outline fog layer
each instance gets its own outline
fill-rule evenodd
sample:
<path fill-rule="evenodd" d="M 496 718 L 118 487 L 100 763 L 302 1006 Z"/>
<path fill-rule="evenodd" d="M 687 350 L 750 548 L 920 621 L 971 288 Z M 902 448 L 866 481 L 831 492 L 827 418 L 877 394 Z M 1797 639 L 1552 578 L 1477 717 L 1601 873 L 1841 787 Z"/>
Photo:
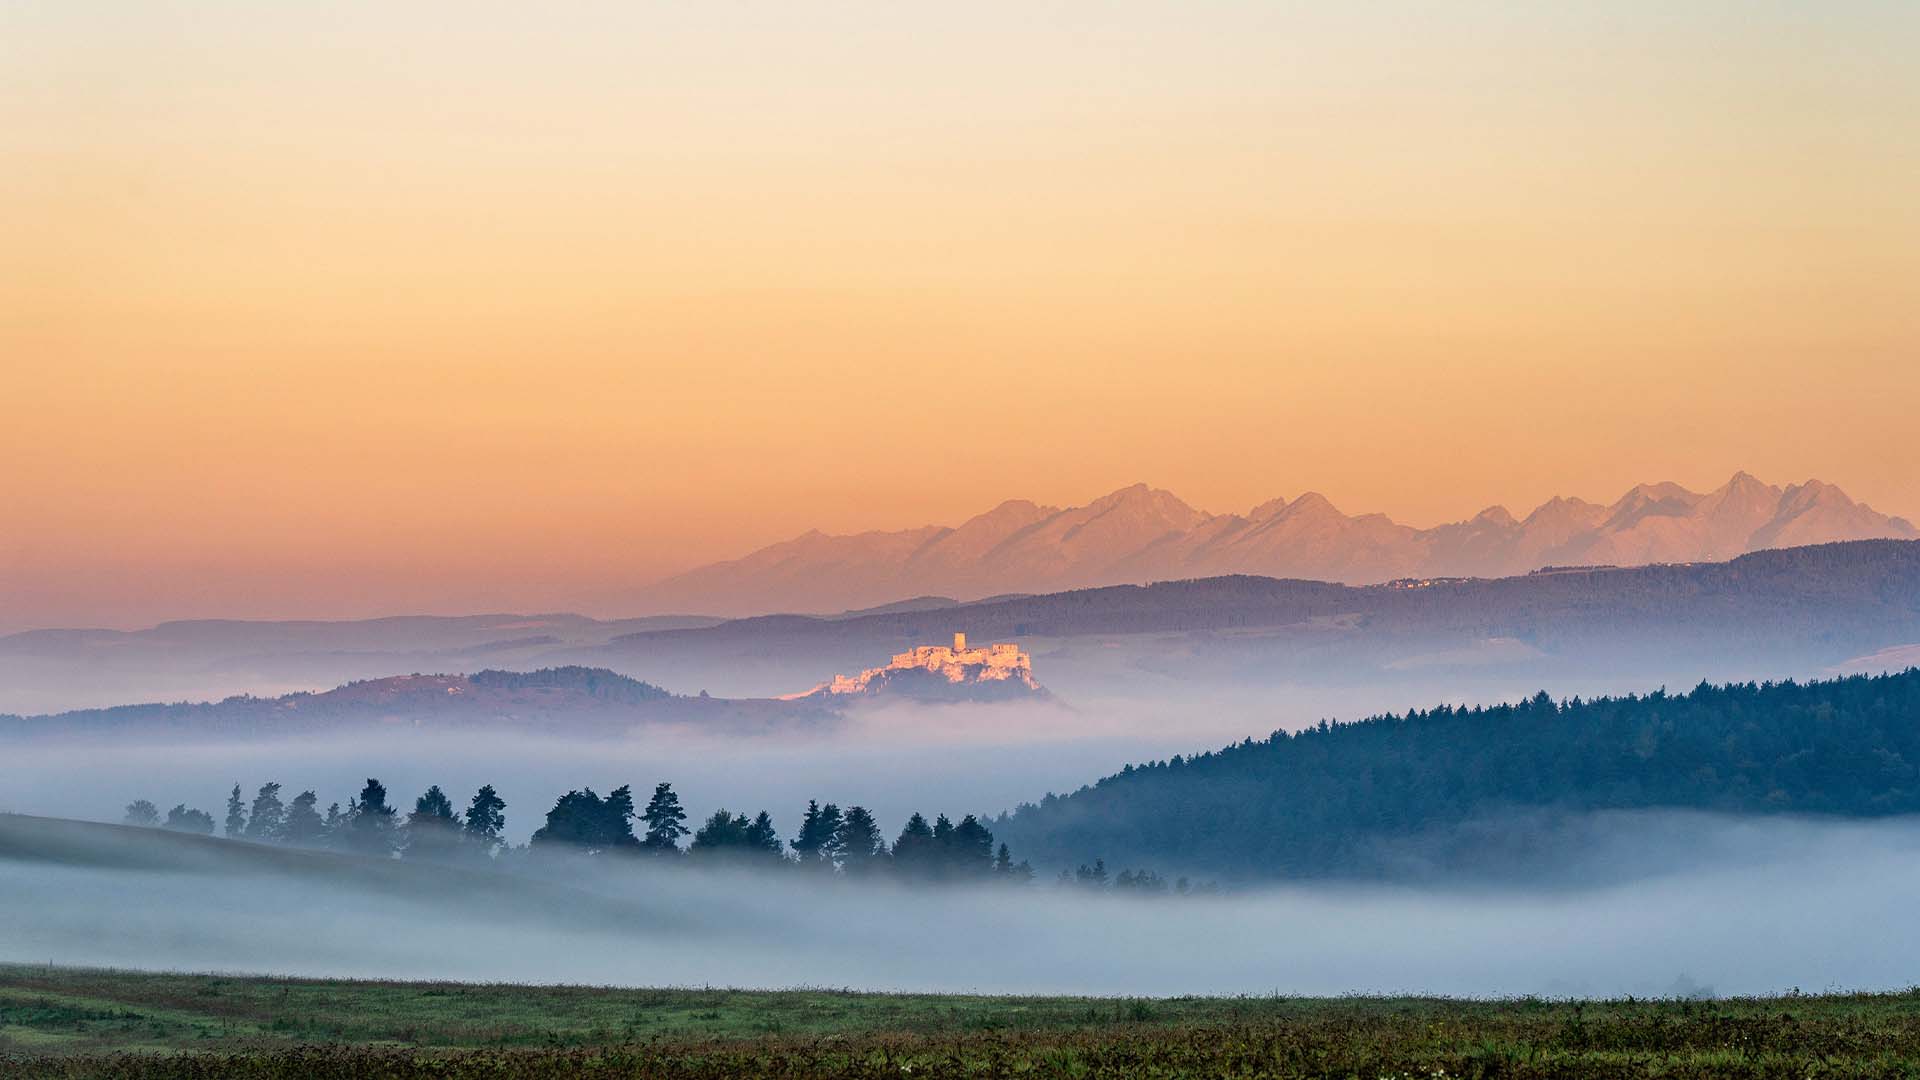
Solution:
<path fill-rule="evenodd" d="M 0 846 L 0 960 L 366 977 L 587 982 L 624 985 L 847 986 L 868 989 L 1119 994 L 1421 992 L 1461 995 L 1664 995 L 1707 987 L 1720 994 L 1907 987 L 1920 969 L 1920 936 L 1910 932 L 1914 896 L 1920 895 L 1920 820 L 1853 823 L 1621 814 L 1587 830 L 1609 857 L 1647 848 L 1649 875 L 1605 887 L 1569 888 L 1563 880 L 1496 889 L 1311 886 L 1211 897 L 1125 899 L 1040 884 L 1023 889 L 906 891 L 781 874 L 777 881 L 685 870 L 554 870 L 539 881 L 287 852 L 252 859 L 252 850 L 200 842 L 213 856 L 158 862 L 132 857 L 149 838 L 122 832 L 127 853 Z"/>
<path fill-rule="evenodd" d="M 317 792 L 321 807 L 348 800 L 369 776 L 380 778 L 404 807 L 435 783 L 461 802 L 482 784 L 492 784 L 508 803 L 506 836 L 524 843 L 559 795 L 586 786 L 604 793 L 627 783 L 640 790 L 670 780 L 690 812 L 702 816 L 721 806 L 738 811 L 769 810 L 784 835 L 790 836 L 808 799 L 869 807 L 891 836 L 911 813 L 994 814 L 1050 791 L 1069 791 L 1134 761 L 1193 749 L 1185 733 L 1125 731 L 1077 735 L 1040 726 L 1050 711 L 1009 706 L 974 711 L 932 708 L 870 714 L 844 731 L 719 738 L 690 732 L 646 731 L 628 738 L 584 740 L 504 734 L 416 733 L 400 730 L 243 742 L 200 741 L 167 745 L 149 739 L 0 745 L 0 810 L 117 823 L 127 802 L 144 797 L 164 808 L 179 802 L 216 812 L 236 782 L 249 798 L 264 781 L 280 781 L 287 796 L 309 788 Z"/>

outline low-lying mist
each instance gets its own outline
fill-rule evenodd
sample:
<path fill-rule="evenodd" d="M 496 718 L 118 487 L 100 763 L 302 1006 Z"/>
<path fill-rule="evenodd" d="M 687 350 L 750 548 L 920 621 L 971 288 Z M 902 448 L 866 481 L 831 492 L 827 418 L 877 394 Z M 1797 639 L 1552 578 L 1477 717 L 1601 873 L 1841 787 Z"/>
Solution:
<path fill-rule="evenodd" d="M 639 791 L 670 780 L 690 812 L 701 818 L 715 809 L 768 810 L 788 837 L 809 799 L 867 806 L 891 836 L 912 812 L 991 815 L 1052 791 L 1069 791 L 1136 760 L 1192 749 L 1190 735 L 1136 730 L 1086 731 L 1072 714 L 1043 707 L 1007 705 L 975 708 L 937 706 L 874 710 L 831 732 L 719 735 L 684 730 L 644 729 L 623 737 L 580 739 L 525 734 L 383 729 L 261 740 L 162 740 L 142 738 L 0 745 L 0 810 L 117 823 L 129 801 L 147 798 L 164 809 L 180 802 L 218 815 L 233 784 L 249 798 L 261 782 L 280 781 L 286 796 L 312 788 L 321 806 L 348 800 L 370 776 L 380 778 L 403 809 L 434 783 L 461 802 L 482 784 L 492 784 L 507 802 L 507 839 L 525 842 L 557 797 L 576 787 L 608 791 L 627 783 Z"/>
<path fill-rule="evenodd" d="M 531 878 L 310 855 L 196 841 L 208 855 L 157 863 L 137 855 L 152 837 L 118 830 L 115 849 L 66 858 L 59 850 L 0 850 L 0 959 L 64 964 L 339 976 L 648 985 L 841 986 L 868 989 L 1103 994 L 1423 992 L 1456 995 L 1655 995 L 1905 988 L 1920 968 L 1920 937 L 1905 933 L 1920 886 L 1920 820 L 1862 823 L 1635 813 L 1595 819 L 1587 833 L 1615 852 L 1645 852 L 1649 874 L 1603 887 L 1568 887 L 1565 882 L 1474 888 L 1308 885 L 1213 896 L 1126 898 L 1052 885 L 914 889 L 780 873 L 770 877 L 619 862 L 557 863 Z"/>
<path fill-rule="evenodd" d="M 1051 792 L 1067 793 L 1131 764 L 1208 750 L 1280 728 L 1296 730 L 1328 717 L 1354 719 L 1382 709 L 1523 698 L 1539 688 L 1514 681 L 1477 698 L 1436 693 L 1336 692 L 1295 687 L 1281 693 L 1219 687 L 1209 696 L 1168 699 L 930 704 L 902 700 L 851 709 L 840 722 L 772 731 L 701 730 L 683 726 L 637 725 L 624 732 L 602 727 L 570 735 L 558 724 L 519 731 L 391 724 L 269 737 L 186 732 L 107 731 L 65 739 L 0 741 L 0 810 L 114 822 L 135 798 L 217 812 L 236 782 L 248 797 L 267 780 L 281 783 L 286 797 L 311 788 L 325 806 L 347 800 L 369 776 L 381 778 L 402 808 L 435 783 L 458 799 L 489 783 L 508 801 L 506 838 L 523 843 L 558 796 L 573 788 L 648 787 L 661 780 L 671 781 L 691 813 L 768 810 L 788 835 L 809 798 L 872 809 L 890 836 L 912 812 L 995 815 Z"/>

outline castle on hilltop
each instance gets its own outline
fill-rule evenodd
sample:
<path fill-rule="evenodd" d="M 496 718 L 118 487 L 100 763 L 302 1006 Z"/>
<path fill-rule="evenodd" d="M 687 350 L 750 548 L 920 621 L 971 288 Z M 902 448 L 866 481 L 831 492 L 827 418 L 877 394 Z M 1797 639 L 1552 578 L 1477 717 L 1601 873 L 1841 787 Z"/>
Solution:
<path fill-rule="evenodd" d="M 937 645 L 922 645 L 893 656 L 888 667 L 895 669 L 913 667 L 939 670 L 950 665 L 985 665 L 988 669 L 1031 670 L 1031 659 L 1014 643 L 993 643 L 984 648 L 968 649 L 965 632 L 955 632 L 952 647 Z"/>
<path fill-rule="evenodd" d="M 871 693 L 884 687 L 900 687 L 900 679 L 925 680 L 959 690 L 983 684 L 1016 692 L 1042 690 L 1032 673 L 1032 658 L 1015 643 L 993 643 L 981 648 L 969 648 L 965 633 L 955 633 L 952 645 L 921 645 L 894 655 L 886 666 L 868 669 L 856 676 L 838 675 L 802 697 L 819 694 L 850 695 Z"/>

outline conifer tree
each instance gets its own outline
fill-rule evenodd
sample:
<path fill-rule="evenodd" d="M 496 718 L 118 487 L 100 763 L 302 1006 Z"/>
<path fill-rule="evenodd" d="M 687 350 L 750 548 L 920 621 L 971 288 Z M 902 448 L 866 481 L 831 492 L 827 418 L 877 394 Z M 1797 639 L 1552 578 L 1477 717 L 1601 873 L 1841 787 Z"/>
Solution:
<path fill-rule="evenodd" d="M 894 844 L 893 853 L 895 869 L 905 877 L 926 878 L 934 875 L 939 854 L 935 845 L 934 832 L 922 814 L 916 812 L 911 815 Z"/>
<path fill-rule="evenodd" d="M 949 843 L 950 865 L 958 876 L 968 880 L 986 877 L 994 871 L 993 835 L 974 815 L 968 814 L 953 829 Z"/>
<path fill-rule="evenodd" d="M 639 842 L 633 833 L 633 822 L 636 817 L 631 785 L 623 785 L 610 793 L 603 803 L 600 821 L 595 838 L 596 846 L 606 850 L 635 848 Z M 660 797 L 657 789 L 655 797 Z"/>
<path fill-rule="evenodd" d="M 1108 872 L 1103 858 L 1097 858 L 1091 867 L 1081 863 L 1074 872 L 1074 881 L 1084 887 L 1094 889 L 1105 889 L 1108 884 Z"/>
<path fill-rule="evenodd" d="M 678 840 L 690 832 L 684 824 L 687 816 L 670 784 L 663 781 L 658 784 L 642 816 L 647 828 L 642 846 L 655 854 L 679 853 Z"/>
<path fill-rule="evenodd" d="M 769 813 L 762 809 L 747 828 L 747 843 L 753 854 L 763 859 L 770 858 L 779 861 L 784 861 L 784 849 L 774 824 Z"/>
<path fill-rule="evenodd" d="M 326 824 L 316 809 L 317 797 L 315 791 L 307 790 L 300 793 L 288 804 L 282 836 L 284 842 L 294 846 L 313 847 L 323 845 L 326 835 Z"/>
<path fill-rule="evenodd" d="M 591 788 L 583 790 L 573 790 L 560 797 L 546 815 L 545 823 L 533 833 L 529 845 L 537 849 L 560 845 L 567 845 L 592 852 L 603 847 L 605 836 L 605 803 Z"/>
<path fill-rule="evenodd" d="M 722 808 L 713 813 L 694 834 L 688 851 L 705 856 L 728 854 L 736 856 L 742 854 L 748 843 L 747 832 L 751 824 L 744 815 L 735 815 Z"/>
<path fill-rule="evenodd" d="M 248 839 L 266 842 L 277 842 L 282 839 L 284 824 L 284 807 L 279 797 L 281 785 L 275 781 L 261 785 L 251 806 L 251 810 L 244 831 Z"/>
<path fill-rule="evenodd" d="M 443 861 L 452 857 L 460 840 L 459 825 L 451 802 L 437 784 L 432 786 L 416 800 L 415 808 L 405 823 L 404 853 L 407 857 Z"/>
<path fill-rule="evenodd" d="M 491 855 L 500 842 L 505 823 L 504 810 L 506 805 L 491 785 L 485 785 L 476 791 L 464 815 L 464 831 L 469 841 L 485 854 Z"/>
<path fill-rule="evenodd" d="M 343 821 L 342 836 L 346 849 L 368 855 L 387 856 L 392 854 L 395 811 L 387 802 L 387 790 L 376 778 L 368 778 L 359 796 L 350 802 Z"/>
<path fill-rule="evenodd" d="M 240 785 L 236 783 L 233 787 L 227 802 L 227 809 L 225 821 L 225 835 L 230 838 L 237 838 L 243 835 L 247 824 L 245 804 L 242 799 Z"/>
<path fill-rule="evenodd" d="M 866 876 L 877 872 L 887 864 L 888 849 L 873 815 L 865 808 L 857 805 L 848 808 L 843 817 L 836 835 L 837 852 L 843 872 L 855 876 Z"/>
<path fill-rule="evenodd" d="M 822 808 L 816 800 L 809 800 L 798 835 L 789 843 L 801 864 L 815 867 L 824 866 L 832 868 L 837 852 L 835 845 L 842 818 L 840 809 L 831 803 Z"/>

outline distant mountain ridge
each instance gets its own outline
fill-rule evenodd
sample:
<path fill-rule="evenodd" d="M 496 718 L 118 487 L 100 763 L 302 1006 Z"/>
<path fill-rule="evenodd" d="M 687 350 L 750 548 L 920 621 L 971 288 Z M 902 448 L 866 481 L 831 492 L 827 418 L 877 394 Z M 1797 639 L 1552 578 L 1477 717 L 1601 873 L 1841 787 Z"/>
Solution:
<path fill-rule="evenodd" d="M 0 714 L 0 740 L 12 737 L 110 736 L 127 733 L 210 733 L 246 737 L 294 735 L 345 729 L 424 728 L 452 731 L 499 731 L 605 735 L 647 726 L 684 726 L 739 734 L 824 726 L 838 722 L 842 711 L 868 700 L 893 697 L 946 702 L 994 701 L 1047 695 L 1033 677 L 1031 657 L 1012 645 L 994 645 L 973 650 L 924 645 L 856 677 L 839 676 L 807 693 L 773 698 L 724 698 L 707 694 L 683 695 L 602 667 L 563 665 L 522 672 L 488 668 L 471 674 L 411 674 L 352 681 L 328 690 L 263 697 L 241 694 L 217 701 L 132 704 L 30 716 Z"/>
<path fill-rule="evenodd" d="M 1504 670 L 1543 686 L 1548 678 L 1562 685 L 1596 671 L 1643 679 L 1764 676 L 1822 669 L 1896 646 L 1920 644 L 1920 541 L 1869 540 L 1764 550 L 1721 562 L 1545 570 L 1504 578 L 1422 578 L 1365 586 L 1241 575 L 1093 588 L 852 617 L 758 616 L 702 628 L 633 633 L 573 659 L 660 680 L 702 671 L 701 681 L 719 682 L 726 671 L 756 671 L 756 687 L 804 684 L 816 671 L 858 669 L 876 654 L 897 653 L 961 627 L 974 639 L 1021 643 L 1045 669 L 1045 685 L 1068 701 L 1091 701 L 1134 672 L 1152 678 L 1138 686 L 1338 683 L 1377 686 L 1390 679 L 1426 680 L 1422 672 Z"/>
<path fill-rule="evenodd" d="M 736 559 L 696 568 L 648 587 L 635 599 L 651 608 L 745 614 L 775 611 L 824 612 L 871 606 L 937 593 L 962 599 L 1241 574 L 1360 584 L 1407 578 L 1513 576 L 1551 565 L 1629 565 L 1721 561 L 1759 550 L 1851 540 L 1920 538 L 1914 524 L 1854 501 L 1838 487 L 1816 480 L 1779 488 L 1741 471 L 1715 491 L 1699 494 L 1671 482 L 1637 485 L 1609 506 L 1557 496 L 1520 518 L 1495 505 L 1464 521 L 1418 530 L 1379 514 L 1345 515 L 1320 493 L 1267 501 L 1243 514 L 1208 514 L 1167 492 L 1137 483 L 1078 507 L 1058 508 L 1012 499 L 959 525 L 836 536 L 814 531 Z"/>
<path fill-rule="evenodd" d="M 130 732 L 218 733 L 231 736 L 291 735 L 352 728 L 406 727 L 464 731 L 505 730 L 561 733 L 612 732 L 645 725 L 689 725 L 737 732 L 832 723 L 836 714 L 815 702 L 680 695 L 606 669 L 572 665 L 521 672 L 490 669 L 470 674 L 412 674 L 356 681 L 322 692 L 299 692 L 272 697 L 234 696 L 217 702 L 127 705 L 28 717 L 0 716 L 0 737 L 109 736 Z"/>

